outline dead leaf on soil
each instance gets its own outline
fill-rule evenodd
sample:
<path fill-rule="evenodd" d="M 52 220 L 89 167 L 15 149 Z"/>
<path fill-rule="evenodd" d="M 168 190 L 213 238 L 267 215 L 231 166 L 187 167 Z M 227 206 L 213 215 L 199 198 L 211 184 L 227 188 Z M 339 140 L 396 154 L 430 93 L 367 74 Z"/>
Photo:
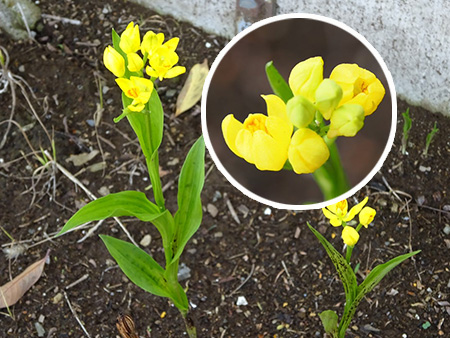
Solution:
<path fill-rule="evenodd" d="M 76 155 L 70 155 L 69 158 L 66 159 L 66 162 L 71 162 L 76 166 L 80 166 L 86 163 L 94 158 L 99 152 L 98 150 L 94 150 L 89 153 L 83 153 Z"/>
<path fill-rule="evenodd" d="M 202 93 L 204 83 L 209 71 L 207 60 L 206 58 L 202 64 L 195 64 L 190 71 L 187 79 L 177 99 L 175 116 L 178 116 L 192 107 L 200 100 Z"/>
<path fill-rule="evenodd" d="M 44 265 L 49 255 L 49 250 L 45 257 L 29 266 L 27 269 L 17 276 L 11 281 L 0 287 L 0 309 L 8 306 L 9 307 L 13 305 L 38 281 L 42 274 L 44 269 Z"/>

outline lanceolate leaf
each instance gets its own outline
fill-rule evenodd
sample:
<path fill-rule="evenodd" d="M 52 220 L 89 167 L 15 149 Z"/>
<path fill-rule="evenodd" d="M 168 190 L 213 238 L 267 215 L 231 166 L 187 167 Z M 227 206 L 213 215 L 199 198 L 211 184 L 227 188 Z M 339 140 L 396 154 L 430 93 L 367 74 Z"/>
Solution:
<path fill-rule="evenodd" d="M 339 337 L 344 337 L 347 329 L 353 317 L 357 307 L 363 298 L 383 279 L 386 274 L 398 265 L 407 259 L 419 253 L 421 250 L 411 252 L 397 257 L 383 264 L 376 266 L 361 284 L 357 287 L 357 293 L 356 297 L 352 303 L 349 307 L 345 309 L 341 322 L 339 326 Z"/>
<path fill-rule="evenodd" d="M 164 277 L 164 269 L 149 255 L 146 252 L 132 244 L 106 235 L 100 235 L 110 254 L 116 261 L 124 273 L 132 282 L 146 291 L 159 296 L 166 297 L 170 297 L 167 281 Z"/>
<path fill-rule="evenodd" d="M 144 193 L 135 191 L 124 191 L 117 193 L 111 194 L 93 201 L 84 206 L 69 219 L 59 234 L 63 234 L 65 232 L 82 224 L 92 221 L 102 220 L 110 217 L 133 216 L 143 221 L 152 221 L 161 216 L 161 210 L 154 204 L 147 199 Z"/>
<path fill-rule="evenodd" d="M 187 242 L 199 227 L 202 219 L 202 209 L 200 196 L 204 182 L 204 166 L 205 146 L 203 137 L 200 137 L 192 147 L 187 156 L 181 171 L 178 186 L 178 210 L 175 215 L 175 234 L 173 246 L 174 260 L 179 258 Z"/>
<path fill-rule="evenodd" d="M 315 229 L 308 223 L 307 224 L 310 229 L 315 235 L 319 240 L 327 252 L 335 267 L 343 284 L 346 296 L 346 306 L 352 303 L 356 295 L 357 288 L 357 284 L 356 277 L 352 269 L 345 259 L 324 237 Z"/>
<path fill-rule="evenodd" d="M 273 64 L 273 61 L 269 61 L 265 67 L 267 78 L 273 91 L 275 95 L 279 96 L 284 102 L 286 102 L 293 97 L 292 91 L 287 83 L 281 75 Z"/>
<path fill-rule="evenodd" d="M 337 333 L 338 323 L 338 316 L 335 311 L 330 310 L 326 310 L 319 314 L 319 316 L 321 320 L 324 327 L 326 333 L 327 333 L 332 336 L 330 337 L 335 337 L 336 331 Z"/>

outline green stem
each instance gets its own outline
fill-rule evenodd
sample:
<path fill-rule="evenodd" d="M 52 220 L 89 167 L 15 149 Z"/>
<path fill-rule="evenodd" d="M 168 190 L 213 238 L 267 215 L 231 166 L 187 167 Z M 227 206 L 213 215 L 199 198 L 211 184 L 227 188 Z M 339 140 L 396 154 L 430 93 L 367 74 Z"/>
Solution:
<path fill-rule="evenodd" d="M 149 175 L 156 204 L 160 207 L 161 210 L 165 210 L 165 202 L 162 190 L 162 186 L 160 177 L 159 172 L 159 158 L 157 150 L 150 159 L 146 157 L 146 161 L 149 173 Z"/>
<path fill-rule="evenodd" d="M 313 173 L 313 177 L 324 195 L 324 199 L 327 200 L 334 198 L 348 191 L 350 188 L 348 181 L 341 162 L 338 149 L 335 143 L 335 139 L 328 139 L 326 136 L 324 139 L 328 146 L 330 151 L 330 156 L 327 162 Z"/>
<path fill-rule="evenodd" d="M 347 246 L 346 256 L 346 260 L 349 264 L 350 262 L 350 261 L 352 253 L 354 247 L 352 246 Z"/>
<path fill-rule="evenodd" d="M 187 333 L 188 333 L 189 338 L 197 338 L 197 331 L 193 321 L 188 311 L 180 311 L 184 321 Z"/>

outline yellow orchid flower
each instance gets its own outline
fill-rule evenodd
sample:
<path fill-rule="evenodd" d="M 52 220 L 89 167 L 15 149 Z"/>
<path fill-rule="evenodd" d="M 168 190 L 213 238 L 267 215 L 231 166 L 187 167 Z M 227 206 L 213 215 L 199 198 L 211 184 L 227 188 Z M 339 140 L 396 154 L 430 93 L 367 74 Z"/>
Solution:
<path fill-rule="evenodd" d="M 153 89 L 153 83 L 151 80 L 139 77 L 131 76 L 130 79 L 120 78 L 116 79 L 116 82 L 119 86 L 126 96 L 133 99 L 132 103 L 127 107 L 131 111 L 135 112 L 139 112 L 144 109 L 145 105 L 149 100 Z"/>
<path fill-rule="evenodd" d="M 239 122 L 232 114 L 227 115 L 222 122 L 222 130 L 225 141 L 231 151 L 248 162 L 255 165 L 259 170 L 263 170 L 278 171 L 282 169 L 288 157 L 288 148 L 293 130 L 293 126 L 287 119 L 284 102 L 276 100 L 275 95 L 262 96 L 266 100 L 268 112 L 268 116 L 261 114 L 251 114 L 245 119 L 244 123 Z"/>
<path fill-rule="evenodd" d="M 178 55 L 172 50 L 167 46 L 162 46 L 153 54 L 149 61 L 150 65 L 146 67 L 146 72 L 149 76 L 154 77 L 159 77 L 160 81 L 164 78 L 172 78 L 182 74 L 186 71 L 186 68 L 181 66 L 173 66 L 178 63 L 179 59 Z"/>
<path fill-rule="evenodd" d="M 349 226 L 345 226 L 342 231 L 342 232 L 341 236 L 344 242 L 347 246 L 352 247 L 358 242 L 360 236 L 359 234 L 353 227 Z"/>
<path fill-rule="evenodd" d="M 134 23 L 130 22 L 125 30 L 121 35 L 119 46 L 125 54 L 134 53 L 140 49 L 140 34 L 138 25 L 134 25 Z"/>
<path fill-rule="evenodd" d="M 316 90 L 323 79 L 323 65 L 324 63 L 322 57 L 312 57 L 297 64 L 292 70 L 289 77 L 288 82 L 291 89 L 294 95 L 301 95 L 308 99 L 309 101 L 314 102 L 315 98 L 315 94 Z"/>
<path fill-rule="evenodd" d="M 335 204 L 327 206 L 326 208 L 321 208 L 324 214 L 330 221 L 331 225 L 336 227 L 340 226 L 344 222 L 348 222 L 354 218 L 362 209 L 368 201 L 368 196 L 363 201 L 351 208 L 348 213 L 348 205 L 347 200 L 343 200 Z"/>
<path fill-rule="evenodd" d="M 334 111 L 331 116 L 330 121 L 330 128 L 327 134 L 328 138 L 334 138 L 338 136 L 342 136 L 351 137 L 355 136 L 360 129 L 364 126 L 364 119 L 365 119 L 363 107 L 358 104 L 352 104 L 348 103 L 343 105 Z"/>
<path fill-rule="evenodd" d="M 112 46 L 107 46 L 105 49 L 103 56 L 103 61 L 106 68 L 110 71 L 117 77 L 122 77 L 125 73 L 125 61 L 121 54 L 115 50 Z"/>
<path fill-rule="evenodd" d="M 164 40 L 164 34 L 162 33 L 155 34 L 153 31 L 149 31 L 144 35 L 141 46 L 141 51 L 144 56 L 147 52 L 147 57 L 151 57 L 156 50 L 160 47 L 161 47 Z"/>
<path fill-rule="evenodd" d="M 138 72 L 142 70 L 144 66 L 144 64 L 142 58 L 136 53 L 130 53 L 128 54 L 127 55 L 128 63 L 127 67 L 130 72 Z"/>
<path fill-rule="evenodd" d="M 288 151 L 288 157 L 295 173 L 300 174 L 312 173 L 323 165 L 328 160 L 330 153 L 325 141 L 316 133 L 310 129 L 306 128 L 299 128 L 294 134 L 290 143 Z"/>
<path fill-rule="evenodd" d="M 376 210 L 370 207 L 364 207 L 361 211 L 359 215 L 359 221 L 364 227 L 368 228 L 368 226 L 373 220 L 376 214 Z"/>
<path fill-rule="evenodd" d="M 371 115 L 376 109 L 382 100 L 385 94 L 385 90 L 379 79 L 377 79 L 375 75 L 369 71 L 360 67 L 356 64 L 340 64 L 334 68 L 330 76 L 330 78 L 340 85 L 343 91 L 343 96 L 340 102 L 340 106 L 347 103 L 361 105 L 364 109 L 365 116 Z"/>

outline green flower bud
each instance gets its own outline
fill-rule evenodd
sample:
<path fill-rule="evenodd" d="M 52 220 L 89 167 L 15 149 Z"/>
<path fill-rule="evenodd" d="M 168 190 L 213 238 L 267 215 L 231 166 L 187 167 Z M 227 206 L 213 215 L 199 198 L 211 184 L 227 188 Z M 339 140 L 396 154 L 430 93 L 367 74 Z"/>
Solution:
<path fill-rule="evenodd" d="M 341 88 L 337 83 L 330 79 L 324 79 L 318 87 L 315 93 L 316 102 L 315 106 L 326 120 L 329 120 L 333 112 L 336 108 L 342 98 L 343 92 Z"/>
<path fill-rule="evenodd" d="M 330 128 L 327 134 L 328 138 L 333 138 L 339 136 L 353 137 L 362 128 L 364 124 L 364 120 L 365 116 L 363 107 L 361 105 L 353 104 L 345 104 L 334 111 L 331 116 L 330 123 Z"/>
<path fill-rule="evenodd" d="M 286 106 L 287 114 L 290 120 L 294 126 L 298 128 L 302 128 L 306 127 L 313 121 L 315 114 L 316 109 L 312 103 L 309 100 L 302 96 L 298 95 L 299 96 L 295 96 L 288 101 Z"/>

